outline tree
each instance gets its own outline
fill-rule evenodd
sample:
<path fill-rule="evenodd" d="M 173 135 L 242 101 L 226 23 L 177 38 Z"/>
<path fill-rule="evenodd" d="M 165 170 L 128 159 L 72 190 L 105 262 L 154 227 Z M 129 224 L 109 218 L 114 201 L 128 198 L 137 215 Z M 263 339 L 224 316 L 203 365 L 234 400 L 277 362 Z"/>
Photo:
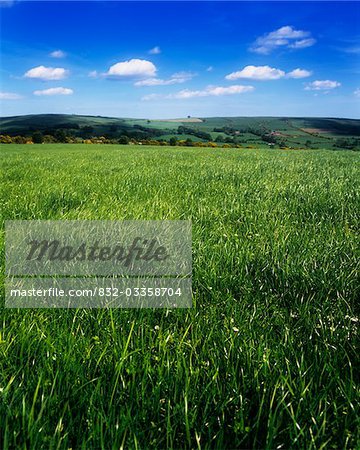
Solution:
<path fill-rule="evenodd" d="M 175 137 L 171 137 L 169 141 L 170 146 L 176 146 L 177 142 L 177 139 Z"/>
<path fill-rule="evenodd" d="M 85 139 L 87 139 L 91 138 L 94 132 L 94 128 L 91 126 L 83 126 L 80 131 L 80 135 Z"/>
<path fill-rule="evenodd" d="M 88 133 L 93 133 L 94 129 L 93 127 L 88 125 L 89 126 L 85 126 L 81 129 L 85 132 Z"/>
<path fill-rule="evenodd" d="M 126 145 L 129 144 L 129 137 L 125 135 L 123 135 L 119 137 L 118 142 L 120 144 Z"/>
<path fill-rule="evenodd" d="M 56 129 L 54 133 L 54 138 L 55 138 L 57 142 L 64 143 L 66 143 L 67 139 L 66 131 L 65 133 L 64 129 Z"/>
<path fill-rule="evenodd" d="M 119 126 L 117 124 L 113 124 L 109 127 L 111 128 L 109 129 L 111 133 L 116 133 L 118 130 Z"/>
<path fill-rule="evenodd" d="M 43 134 L 39 131 L 37 131 L 32 134 L 32 139 L 33 143 L 37 144 L 41 144 L 45 141 L 44 140 Z"/>

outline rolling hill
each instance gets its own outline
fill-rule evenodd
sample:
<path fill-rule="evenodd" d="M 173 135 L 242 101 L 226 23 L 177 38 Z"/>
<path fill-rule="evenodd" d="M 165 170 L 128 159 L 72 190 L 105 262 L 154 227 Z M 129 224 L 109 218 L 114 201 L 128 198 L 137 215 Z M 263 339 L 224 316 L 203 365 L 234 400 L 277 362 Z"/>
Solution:
<path fill-rule="evenodd" d="M 331 118 L 251 117 L 231 117 L 193 118 L 157 120 L 55 114 L 41 114 L 0 118 L 0 134 L 31 136 L 34 132 L 39 131 L 44 134 L 53 135 L 56 130 L 62 129 L 69 135 L 82 138 L 105 136 L 110 139 L 116 139 L 124 135 L 136 139 L 149 139 L 167 140 L 174 136 L 177 140 L 185 139 L 199 141 L 215 141 L 221 143 L 230 143 L 256 145 L 260 143 L 270 145 L 277 143 L 296 148 L 305 146 L 314 148 L 347 145 L 358 148 L 360 144 L 360 120 L 353 119 Z"/>

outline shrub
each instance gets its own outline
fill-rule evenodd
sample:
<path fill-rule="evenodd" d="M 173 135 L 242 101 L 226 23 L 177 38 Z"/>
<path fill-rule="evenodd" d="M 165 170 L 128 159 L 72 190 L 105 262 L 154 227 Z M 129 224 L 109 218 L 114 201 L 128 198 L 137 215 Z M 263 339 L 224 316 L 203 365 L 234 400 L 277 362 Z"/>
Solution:
<path fill-rule="evenodd" d="M 15 136 L 12 138 L 12 142 L 16 144 L 26 144 L 27 138 L 22 136 Z"/>
<path fill-rule="evenodd" d="M 11 144 L 12 142 L 12 138 L 10 136 L 6 135 L 0 135 L 0 143 L 3 144 Z"/>

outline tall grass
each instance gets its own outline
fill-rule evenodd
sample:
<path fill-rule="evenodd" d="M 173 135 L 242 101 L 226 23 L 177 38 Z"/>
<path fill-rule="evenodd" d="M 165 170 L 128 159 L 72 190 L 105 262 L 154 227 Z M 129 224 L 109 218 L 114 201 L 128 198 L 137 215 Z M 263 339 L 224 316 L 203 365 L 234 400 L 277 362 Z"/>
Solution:
<path fill-rule="evenodd" d="M 2 310 L 0 326 L 0 445 L 1 449 L 178 448 L 354 449 L 359 447 L 359 404 L 358 291 L 359 155 L 353 152 L 209 149 L 66 145 L 12 146 L 0 148 L 3 160 L 2 205 L 3 219 L 191 219 L 193 224 L 193 309 L 185 310 Z"/>

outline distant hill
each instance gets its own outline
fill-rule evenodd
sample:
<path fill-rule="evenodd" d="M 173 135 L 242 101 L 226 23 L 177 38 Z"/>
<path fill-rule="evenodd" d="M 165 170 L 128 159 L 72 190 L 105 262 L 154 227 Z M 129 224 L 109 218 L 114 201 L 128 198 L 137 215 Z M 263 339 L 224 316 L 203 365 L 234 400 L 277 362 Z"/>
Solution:
<path fill-rule="evenodd" d="M 0 118 L 0 134 L 31 136 L 34 132 L 39 131 L 45 134 L 53 135 L 56 130 L 64 130 L 68 135 L 85 138 L 100 136 L 105 136 L 110 139 L 116 139 L 124 135 L 136 139 L 162 139 L 167 140 L 174 136 L 177 140 L 186 139 L 255 145 L 260 143 L 265 144 L 281 143 L 290 147 L 324 147 L 336 146 L 342 142 L 350 142 L 354 147 L 360 144 L 360 120 L 335 118 L 237 117 L 191 118 L 160 120 L 155 120 L 57 114 L 42 114 Z"/>

